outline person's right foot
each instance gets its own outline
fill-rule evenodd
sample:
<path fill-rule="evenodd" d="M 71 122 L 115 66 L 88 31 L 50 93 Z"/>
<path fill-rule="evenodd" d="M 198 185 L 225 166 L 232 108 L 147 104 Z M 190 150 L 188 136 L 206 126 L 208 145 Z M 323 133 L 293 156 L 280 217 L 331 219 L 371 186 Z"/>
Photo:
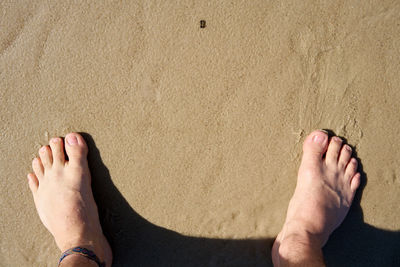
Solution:
<path fill-rule="evenodd" d="M 287 240 L 295 240 L 301 244 L 321 248 L 325 245 L 331 233 L 341 224 L 348 212 L 353 200 L 356 191 L 360 184 L 360 173 L 357 172 L 357 160 L 351 157 L 352 153 L 351 147 L 343 144 L 342 140 L 338 137 L 332 137 L 330 141 L 327 134 L 322 131 L 313 131 L 306 139 L 303 146 L 303 156 L 298 175 L 297 185 L 293 196 L 289 204 L 287 215 L 284 225 L 275 242 L 272 251 L 274 265 L 279 266 L 279 259 L 281 254 L 287 252 L 280 246 Z"/>
<path fill-rule="evenodd" d="M 28 174 L 29 186 L 32 192 L 36 208 L 40 218 L 44 225 L 51 233 L 54 237 L 57 244 L 61 251 L 79 246 L 94 251 L 101 261 L 106 263 L 107 267 L 111 266 L 112 258 L 112 254 L 111 249 L 102 231 L 98 215 L 97 207 L 92 194 L 91 185 L 91 178 L 86 157 L 88 152 L 88 149 L 83 137 L 76 133 L 71 133 L 66 136 L 65 149 L 69 158 L 68 162 L 64 156 L 64 141 L 60 138 L 53 138 L 50 142 L 50 146 L 43 146 L 39 151 L 40 158 L 35 158 L 32 163 L 34 173 Z M 73 256 L 69 256 L 64 259 L 65 262 L 71 260 Z M 88 261 L 88 266 L 93 266 L 93 262 Z"/>

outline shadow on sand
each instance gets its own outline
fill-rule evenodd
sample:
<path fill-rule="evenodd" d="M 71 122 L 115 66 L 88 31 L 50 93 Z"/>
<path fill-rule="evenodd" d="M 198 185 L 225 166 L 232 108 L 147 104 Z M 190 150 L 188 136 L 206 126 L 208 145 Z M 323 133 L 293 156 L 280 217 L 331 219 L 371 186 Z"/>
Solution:
<path fill-rule="evenodd" d="M 93 179 L 92 184 L 95 199 L 98 205 L 100 217 L 104 233 L 110 242 L 114 256 L 113 266 L 267 266 L 272 266 L 270 251 L 274 238 L 237 240 L 231 239 L 200 238 L 182 235 L 176 232 L 155 225 L 140 216 L 127 202 L 112 182 L 108 169 L 103 163 L 99 152 L 92 137 L 86 133 L 81 133 L 87 142 L 89 149 L 88 160 Z M 400 233 L 381 230 L 368 225 L 363 222 L 363 214 L 360 205 L 362 190 L 359 190 L 351 210 L 343 225 L 333 234 L 324 249 L 324 253 L 328 266 L 400 266 Z M 364 182 L 366 178 L 364 173 Z"/>

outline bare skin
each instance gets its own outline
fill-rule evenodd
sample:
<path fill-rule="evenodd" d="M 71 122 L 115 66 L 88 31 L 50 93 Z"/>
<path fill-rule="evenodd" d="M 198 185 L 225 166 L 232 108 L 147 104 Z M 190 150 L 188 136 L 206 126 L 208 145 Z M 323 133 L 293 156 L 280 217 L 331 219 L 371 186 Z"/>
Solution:
<path fill-rule="evenodd" d="M 274 266 L 324 266 L 322 250 L 330 235 L 342 222 L 347 214 L 353 200 L 356 191 L 360 184 L 360 175 L 357 171 L 357 162 L 352 156 L 351 148 L 347 145 L 343 145 L 341 138 L 333 137 L 329 142 L 327 134 L 321 131 L 314 131 L 306 139 L 303 146 L 303 158 L 299 171 L 296 190 L 289 204 L 286 221 L 275 241 L 272 252 Z M 53 138 L 50 142 L 50 146 L 44 146 L 39 151 L 40 158 L 34 159 L 32 163 L 34 173 L 28 174 L 29 186 L 32 192 L 38 213 L 44 225 L 53 235 L 58 247 L 63 251 L 76 246 L 84 247 L 94 251 L 101 261 L 106 262 L 107 267 L 111 266 L 112 260 L 112 255 L 110 247 L 102 232 L 98 216 L 97 207 L 92 194 L 91 185 L 91 178 L 86 158 L 88 150 L 85 142 L 79 134 L 73 133 L 66 136 L 65 149 L 70 161 L 64 159 L 64 143 L 61 138 Z M 60 266 L 97 266 L 97 264 L 81 256 L 73 255 L 65 258 Z"/>
<path fill-rule="evenodd" d="M 87 160 L 88 149 L 83 137 L 76 133 L 67 134 L 65 145 L 61 138 L 54 138 L 50 140 L 50 146 L 43 146 L 39 151 L 40 157 L 33 160 L 32 165 L 34 173 L 28 174 L 28 183 L 33 195 L 34 200 L 37 211 L 42 222 L 53 236 L 60 250 L 64 251 L 73 247 L 80 246 L 94 251 L 101 261 L 106 263 L 106 267 L 110 267 L 112 262 L 112 252 L 107 240 L 103 234 L 98 215 L 97 207 L 92 194 L 91 185 L 91 178 Z M 98 266 L 95 262 L 78 255 L 73 255 L 65 257 L 60 266 Z M 67 162 L 64 156 L 64 147 L 69 159 Z"/>
<path fill-rule="evenodd" d="M 348 212 L 353 200 L 356 191 L 360 184 L 360 175 L 357 171 L 357 160 L 351 157 L 352 153 L 350 146 L 344 145 L 340 137 L 333 137 L 329 140 L 328 135 L 322 131 L 313 131 L 306 139 L 303 145 L 303 156 L 298 175 L 297 184 L 294 195 L 290 201 L 285 222 L 273 245 L 272 254 L 274 266 L 325 266 L 321 248 L 326 244 L 331 233 L 342 223 Z"/>

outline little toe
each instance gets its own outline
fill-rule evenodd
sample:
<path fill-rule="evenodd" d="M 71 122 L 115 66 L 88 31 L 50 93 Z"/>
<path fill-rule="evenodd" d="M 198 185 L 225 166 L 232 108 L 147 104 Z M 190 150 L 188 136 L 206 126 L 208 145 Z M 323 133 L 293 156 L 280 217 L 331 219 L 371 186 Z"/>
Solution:
<path fill-rule="evenodd" d="M 358 163 L 356 159 L 354 158 L 352 158 L 348 164 L 345 171 L 345 178 L 346 180 L 350 180 L 356 173 L 357 171 Z"/>
<path fill-rule="evenodd" d="M 352 193 L 353 192 L 355 192 L 360 185 L 361 181 L 361 174 L 359 173 L 357 173 L 352 177 L 350 185 Z"/>
<path fill-rule="evenodd" d="M 320 130 L 315 130 L 317 131 L 313 131 L 310 135 L 308 135 L 304 142 L 303 147 L 303 153 L 304 151 L 303 158 L 305 160 L 322 160 L 323 155 L 326 151 L 328 142 L 328 134 Z"/>
<path fill-rule="evenodd" d="M 62 139 L 57 137 L 58 138 L 52 138 L 50 141 L 50 145 L 52 152 L 53 160 L 53 164 L 57 164 L 64 165 L 65 161 L 63 144 Z"/>
<path fill-rule="evenodd" d="M 338 165 L 340 169 L 344 169 L 347 165 L 348 164 L 352 154 L 352 150 L 350 146 L 346 144 L 342 147 L 339 158 Z"/>
<path fill-rule="evenodd" d="M 86 160 L 86 158 L 88 151 L 87 145 L 82 136 L 76 133 L 71 133 L 66 135 L 65 140 L 65 147 L 69 160 L 69 162 L 74 164 L 76 163 L 80 164 Z"/>
<path fill-rule="evenodd" d="M 41 162 L 40 158 L 34 158 L 32 162 L 32 167 L 35 174 L 38 179 L 42 179 L 44 175 L 44 168 Z"/>
<path fill-rule="evenodd" d="M 342 147 L 342 139 L 336 136 L 332 137 L 328 147 L 326 155 L 326 159 L 325 159 L 327 164 L 330 165 L 336 166 L 338 162 L 339 154 Z"/>
<path fill-rule="evenodd" d="M 38 179 L 34 173 L 29 173 L 27 177 L 28 179 L 28 184 L 30 189 L 33 195 L 34 194 L 38 191 L 37 190 L 39 185 L 39 181 Z"/>
<path fill-rule="evenodd" d="M 47 169 L 51 168 L 52 164 L 52 154 L 51 150 L 49 146 L 44 146 L 40 148 L 39 153 L 41 161 L 45 169 Z"/>

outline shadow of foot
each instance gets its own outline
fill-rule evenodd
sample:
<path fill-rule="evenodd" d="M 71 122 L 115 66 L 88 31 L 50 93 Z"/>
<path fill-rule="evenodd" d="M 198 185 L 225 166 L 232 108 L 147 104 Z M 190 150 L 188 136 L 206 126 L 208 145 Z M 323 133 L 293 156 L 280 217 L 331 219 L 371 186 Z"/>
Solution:
<path fill-rule="evenodd" d="M 99 152 L 91 136 L 86 133 L 80 133 L 87 142 L 89 149 L 88 159 L 92 177 L 92 186 L 95 199 L 99 209 L 99 213 L 104 233 L 109 241 L 112 248 L 114 257 L 113 266 L 272 266 L 270 251 L 273 239 L 249 239 L 243 240 L 204 238 L 185 236 L 173 231 L 154 225 L 136 213 L 113 184 L 108 170 L 103 163 Z"/>
<path fill-rule="evenodd" d="M 89 147 L 88 161 L 91 172 L 94 178 L 92 184 L 95 199 L 98 205 L 102 226 L 105 234 L 110 242 L 114 256 L 113 266 L 268 266 L 272 266 L 270 251 L 274 238 L 237 240 L 231 239 L 201 238 L 185 236 L 173 231 L 154 225 L 136 213 L 113 184 L 108 170 L 103 163 L 99 152 L 92 137 L 86 133 L 81 133 L 87 142 Z M 333 233 L 323 251 L 327 266 L 400 266 L 400 232 L 382 230 L 364 223 L 362 210 L 360 204 L 363 189 L 366 185 L 367 177 L 362 170 L 361 162 L 359 162 L 363 182 L 357 193 L 349 213 L 342 225 Z"/>
<path fill-rule="evenodd" d="M 367 175 L 363 170 L 362 162 L 357 156 L 356 150 L 353 146 L 354 156 L 358 159 L 359 165 L 358 170 L 361 174 L 361 184 L 357 192 L 352 205 L 348 214 L 341 226 L 331 235 L 328 242 L 323 250 L 325 259 L 327 266 L 350 266 L 354 267 L 361 266 L 365 267 L 372 266 L 400 266 L 400 231 L 391 231 L 379 229 L 365 223 L 362 209 L 360 205 L 363 191 L 367 183 Z M 333 131 L 324 129 L 331 135 L 335 135 Z M 341 138 L 347 143 L 347 141 L 343 136 Z"/>

